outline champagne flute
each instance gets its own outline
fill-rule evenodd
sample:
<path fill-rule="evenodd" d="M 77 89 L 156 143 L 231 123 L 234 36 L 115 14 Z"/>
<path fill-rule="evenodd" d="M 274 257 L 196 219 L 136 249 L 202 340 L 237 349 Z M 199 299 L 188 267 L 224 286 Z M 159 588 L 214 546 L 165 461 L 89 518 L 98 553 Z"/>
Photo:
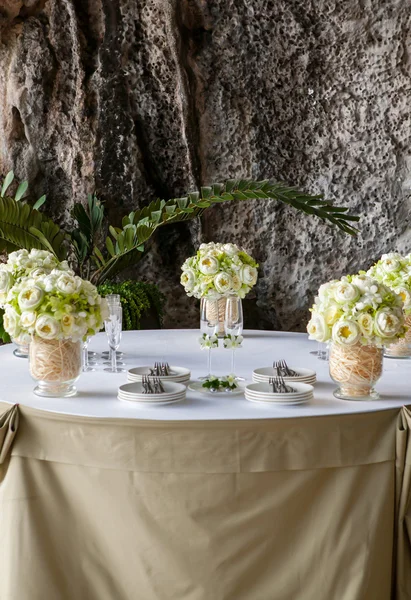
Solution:
<path fill-rule="evenodd" d="M 210 336 L 216 335 L 218 328 L 218 301 L 216 300 L 202 299 L 200 311 L 200 329 L 201 333 Z M 211 374 L 211 346 L 208 349 L 208 375 L 206 376 L 199 377 L 199 380 L 205 380 L 209 378 Z"/>
<path fill-rule="evenodd" d="M 106 372 L 117 373 L 126 371 L 117 365 L 117 350 L 120 344 L 122 331 L 122 310 L 121 305 L 112 305 L 110 308 L 110 313 L 108 318 L 105 322 L 105 328 L 111 353 L 111 366 L 104 369 Z"/>
<path fill-rule="evenodd" d="M 225 312 L 224 325 L 225 335 L 240 336 L 243 330 L 243 317 L 242 302 L 240 298 L 236 296 L 229 296 L 227 299 Z M 231 374 L 234 375 L 237 380 L 244 381 L 244 378 L 235 376 L 235 347 L 233 346 L 231 350 L 232 351 L 231 358 Z"/>
<path fill-rule="evenodd" d="M 92 366 L 96 364 L 95 362 L 90 362 L 89 357 L 90 359 L 90 354 L 88 351 L 88 346 L 90 339 L 90 337 L 86 337 L 88 338 L 84 342 L 83 340 L 82 351 L 83 358 L 82 363 L 82 371 L 84 372 L 88 372 L 95 371 L 95 368 Z"/>
<path fill-rule="evenodd" d="M 119 294 L 110 294 L 105 297 L 110 313 L 111 311 L 111 306 L 121 306 L 121 298 Z M 110 347 L 109 351 L 103 351 L 102 354 L 103 360 L 103 364 L 108 365 L 112 365 L 112 351 Z M 116 351 L 116 358 L 121 360 L 123 356 L 123 352 Z M 120 362 L 117 360 L 117 366 L 124 366 L 125 364 L 124 362 Z"/>

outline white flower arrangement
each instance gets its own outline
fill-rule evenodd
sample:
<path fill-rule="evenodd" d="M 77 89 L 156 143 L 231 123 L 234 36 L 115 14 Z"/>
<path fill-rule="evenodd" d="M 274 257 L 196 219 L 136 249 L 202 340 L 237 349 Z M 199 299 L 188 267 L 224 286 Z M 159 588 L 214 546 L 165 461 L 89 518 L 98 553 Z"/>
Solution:
<path fill-rule="evenodd" d="M 196 255 L 187 259 L 182 266 L 182 273 L 180 281 L 188 295 L 197 298 L 204 298 L 215 300 L 233 295 L 244 298 L 257 281 L 258 274 L 257 270 L 258 264 L 249 255 L 234 244 L 211 243 L 202 244 Z"/>
<path fill-rule="evenodd" d="M 76 276 L 70 271 L 62 271 L 58 269 L 54 269 L 48 272 L 35 272 L 26 277 L 20 277 L 18 282 L 9 290 L 4 306 L 5 312 L 3 319 L 4 328 L 12 338 L 21 338 L 26 339 L 34 335 L 47 340 L 54 340 L 69 339 L 77 341 L 93 335 L 99 331 L 108 315 L 108 311 L 106 301 L 100 297 L 95 286 L 89 282 Z"/>
<path fill-rule="evenodd" d="M 9 253 L 7 263 L 0 264 L 0 308 L 4 308 L 8 293 L 15 283 L 19 283 L 23 277 L 31 276 L 36 276 L 49 273 L 54 269 L 61 271 L 72 273 L 66 261 L 59 262 L 57 258 L 51 253 L 45 250 L 32 249 L 30 252 L 24 249 Z"/>
<path fill-rule="evenodd" d="M 401 297 L 385 285 L 364 274 L 342 277 L 342 280 L 334 280 L 322 285 L 319 289 L 318 295 L 313 306 L 310 310 L 312 315 L 307 327 L 309 339 L 324 342 L 331 340 L 343 346 L 348 346 L 356 344 L 383 346 L 396 342 L 405 333 L 403 309 L 403 303 Z"/>
<path fill-rule="evenodd" d="M 219 343 L 217 335 L 212 335 L 210 336 L 205 333 L 198 339 L 200 346 L 201 350 L 208 349 L 213 349 L 218 347 Z"/>
<path fill-rule="evenodd" d="M 382 256 L 380 260 L 367 271 L 367 275 L 384 284 L 401 296 L 404 304 L 404 311 L 406 315 L 411 315 L 411 254 L 404 256 L 397 253 L 389 253 Z"/>

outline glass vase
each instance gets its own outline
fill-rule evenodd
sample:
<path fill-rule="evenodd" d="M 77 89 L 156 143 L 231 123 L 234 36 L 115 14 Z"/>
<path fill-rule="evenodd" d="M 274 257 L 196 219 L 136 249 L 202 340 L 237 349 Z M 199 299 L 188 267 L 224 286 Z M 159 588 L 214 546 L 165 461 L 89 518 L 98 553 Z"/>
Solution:
<path fill-rule="evenodd" d="M 403 339 L 402 337 L 398 342 L 385 347 L 384 352 L 384 356 L 388 358 L 405 359 L 411 359 L 411 315 L 405 316 L 405 326 L 408 328 Z"/>
<path fill-rule="evenodd" d="M 339 388 L 334 392 L 334 396 L 340 399 L 349 400 L 374 400 L 379 398 L 378 393 L 374 390 L 374 386 L 381 376 L 382 372 L 383 358 L 383 349 L 372 345 L 364 346 L 360 344 L 356 344 L 351 346 L 345 346 L 335 343 L 331 343 L 329 358 L 329 365 L 330 375 L 333 381 L 339 385 Z"/>
<path fill-rule="evenodd" d="M 28 358 L 29 354 L 29 340 L 26 338 L 12 338 L 12 342 L 16 345 L 16 347 L 13 351 L 14 356 L 18 357 L 19 358 Z"/>
<path fill-rule="evenodd" d="M 70 340 L 46 340 L 33 335 L 29 348 L 29 359 L 30 373 L 32 378 L 38 383 L 33 392 L 39 396 L 48 397 L 65 397 L 74 396 L 77 392 L 74 384 L 81 374 L 82 368 L 82 345 L 81 341 L 74 342 Z"/>
<path fill-rule="evenodd" d="M 227 298 L 223 297 L 218 300 L 218 322 L 217 329 L 216 333 L 219 338 L 223 338 L 225 334 L 225 325 L 224 325 L 226 309 Z M 216 313 L 215 305 L 215 301 L 211 301 L 202 297 L 200 311 L 202 315 L 204 312 L 203 306 L 204 304 L 208 305 L 208 312 L 213 319 L 214 315 L 211 315 L 210 311 Z"/>

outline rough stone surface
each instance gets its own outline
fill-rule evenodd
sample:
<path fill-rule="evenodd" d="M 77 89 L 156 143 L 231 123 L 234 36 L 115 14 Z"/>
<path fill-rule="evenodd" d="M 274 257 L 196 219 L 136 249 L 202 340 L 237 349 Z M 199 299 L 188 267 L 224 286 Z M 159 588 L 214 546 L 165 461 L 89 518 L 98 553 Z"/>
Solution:
<path fill-rule="evenodd" d="M 320 192 L 362 215 L 361 234 L 356 238 L 346 237 L 322 223 L 269 200 L 214 207 L 202 218 L 202 223 L 164 228 L 152 245 L 152 251 L 133 274 L 156 281 L 169 297 L 166 326 L 196 326 L 198 315 L 194 301 L 187 299 L 178 285 L 179 266 L 200 241 L 232 241 L 243 245 L 262 265 L 255 296 L 246 302 L 249 326 L 302 330 L 314 292 L 321 281 L 366 267 L 388 249 L 411 250 L 409 189 L 411 184 L 411 13 L 405 0 L 254 0 L 248 3 L 231 0 L 0 0 L 0 170 L 4 173 L 12 166 L 20 179 L 28 178 L 36 195 L 46 193 L 56 219 L 67 224 L 71 205 L 95 189 L 105 201 L 112 222 L 118 222 L 125 212 L 156 197 L 168 198 L 227 177 L 280 178 L 316 193 Z"/>

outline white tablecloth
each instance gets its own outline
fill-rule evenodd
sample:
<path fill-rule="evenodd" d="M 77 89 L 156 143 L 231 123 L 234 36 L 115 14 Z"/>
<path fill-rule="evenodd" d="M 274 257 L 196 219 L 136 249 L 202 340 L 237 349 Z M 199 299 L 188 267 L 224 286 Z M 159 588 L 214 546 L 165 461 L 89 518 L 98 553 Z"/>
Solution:
<path fill-rule="evenodd" d="M 314 400 L 307 405 L 289 406 L 267 406 L 248 402 L 243 396 L 213 396 L 189 391 L 185 402 L 179 404 L 147 407 L 141 405 L 117 400 L 117 387 L 126 381 L 126 374 L 105 373 L 101 365 L 95 372 L 83 373 L 77 383 L 78 393 L 77 397 L 65 399 L 54 398 L 44 399 L 33 394 L 34 383 L 29 374 L 27 360 L 14 357 L 9 345 L 0 348 L 0 400 L 12 404 L 17 403 L 38 409 L 78 416 L 180 421 L 203 420 L 234 420 L 303 417 L 378 411 L 402 406 L 411 402 L 411 361 L 385 359 L 384 374 L 376 386 L 382 398 L 378 401 L 366 402 L 337 400 L 332 393 L 336 386 L 331 380 L 328 373 L 328 363 L 318 359 L 309 352 L 316 349 L 316 344 L 308 341 L 306 334 L 260 331 L 245 331 L 243 348 L 236 352 L 236 372 L 250 380 L 254 368 L 268 366 L 275 360 L 285 358 L 290 366 L 313 368 L 318 373 Z M 120 350 L 125 352 L 126 368 L 142 365 L 151 365 L 156 361 L 166 361 L 170 364 L 190 368 L 193 378 L 206 374 L 207 354 L 201 351 L 198 344 L 199 332 L 195 330 L 155 330 L 124 332 Z M 213 352 L 212 370 L 214 374 L 227 374 L 230 369 L 230 351 L 219 348 Z M 92 338 L 89 349 L 99 352 L 107 349 L 106 335 L 102 333 Z"/>

